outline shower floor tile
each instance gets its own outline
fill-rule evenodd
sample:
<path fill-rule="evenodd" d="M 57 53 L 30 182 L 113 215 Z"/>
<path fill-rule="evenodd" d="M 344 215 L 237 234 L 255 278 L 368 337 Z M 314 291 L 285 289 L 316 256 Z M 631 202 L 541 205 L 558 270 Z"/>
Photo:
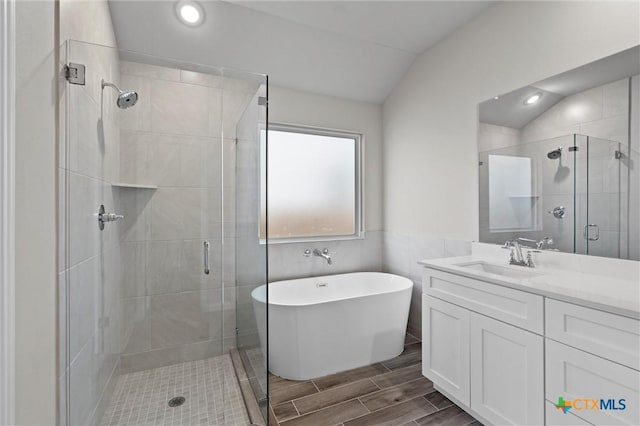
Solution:
<path fill-rule="evenodd" d="M 116 425 L 209 425 L 242 426 L 250 424 L 229 354 L 217 357 L 184 363 L 122 375 L 118 379 L 111 401 L 101 421 L 101 426 Z M 169 407 L 169 399 L 180 396 L 185 398 L 184 404 L 176 407 Z"/>

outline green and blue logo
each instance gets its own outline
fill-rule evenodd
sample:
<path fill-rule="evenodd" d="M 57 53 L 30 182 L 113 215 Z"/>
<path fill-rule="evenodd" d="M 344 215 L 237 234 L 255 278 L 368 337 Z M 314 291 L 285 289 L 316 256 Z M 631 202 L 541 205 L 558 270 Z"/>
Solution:
<path fill-rule="evenodd" d="M 562 410 L 565 414 L 572 409 L 576 411 L 591 410 L 626 410 L 626 399 L 599 399 L 581 398 L 570 400 L 565 400 L 561 395 L 558 399 L 556 404 L 554 404 L 557 409 Z"/>

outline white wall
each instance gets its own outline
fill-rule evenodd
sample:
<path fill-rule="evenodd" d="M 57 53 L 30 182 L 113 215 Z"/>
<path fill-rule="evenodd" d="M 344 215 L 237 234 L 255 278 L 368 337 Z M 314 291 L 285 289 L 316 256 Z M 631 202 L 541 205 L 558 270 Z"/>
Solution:
<path fill-rule="evenodd" d="M 93 43 L 111 47 L 117 46 L 108 3 L 106 0 L 60 0 L 60 40 L 63 42 L 68 39 Z"/>
<path fill-rule="evenodd" d="M 16 423 L 28 425 L 56 425 L 57 384 L 56 379 L 57 336 L 56 251 L 56 148 L 58 129 L 56 124 L 58 75 L 59 69 L 56 58 L 60 41 L 59 27 L 65 28 L 64 39 L 71 38 L 98 43 L 108 44 L 114 39 L 106 1 L 64 1 L 60 3 L 48 1 L 16 1 L 16 225 L 15 229 L 16 247 L 15 257 L 16 267 Z"/>
<path fill-rule="evenodd" d="M 477 106 L 481 101 L 631 47 L 639 43 L 638 2 L 506 2 L 497 4 L 461 29 L 419 57 L 385 102 L 383 107 L 384 230 L 396 232 L 418 232 L 447 238 L 476 239 L 478 234 L 477 155 Z"/>
<path fill-rule="evenodd" d="M 15 166 L 16 174 L 15 233 L 16 345 L 15 349 L 16 371 L 16 423 L 27 425 L 55 425 L 56 417 L 56 203 L 55 197 L 56 133 L 56 68 L 55 56 L 57 40 L 54 2 L 16 1 L 16 123 Z"/>

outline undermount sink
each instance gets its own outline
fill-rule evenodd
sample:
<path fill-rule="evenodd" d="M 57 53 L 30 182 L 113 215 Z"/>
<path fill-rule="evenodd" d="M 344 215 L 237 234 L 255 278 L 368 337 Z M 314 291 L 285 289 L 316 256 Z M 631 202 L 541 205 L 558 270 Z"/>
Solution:
<path fill-rule="evenodd" d="M 524 279 L 542 275 L 538 272 L 524 267 L 518 267 L 523 269 L 522 270 L 511 267 L 507 267 L 485 262 L 474 262 L 455 265 L 463 268 L 486 273 L 517 279 Z"/>

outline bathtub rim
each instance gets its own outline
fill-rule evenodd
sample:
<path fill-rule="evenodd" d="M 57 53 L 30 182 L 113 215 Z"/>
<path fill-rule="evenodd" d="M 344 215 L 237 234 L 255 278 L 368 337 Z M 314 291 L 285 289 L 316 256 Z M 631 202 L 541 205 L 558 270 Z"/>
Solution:
<path fill-rule="evenodd" d="M 334 303 L 356 299 L 372 296 L 377 296 L 410 290 L 414 286 L 412 279 L 395 274 L 383 272 L 366 271 L 364 272 L 357 272 L 341 273 L 292 279 L 275 281 L 267 284 L 262 284 L 251 291 L 251 297 L 253 301 L 260 303 L 267 304 L 264 296 L 259 299 L 256 295 L 268 286 L 275 285 L 282 283 L 288 283 L 294 281 L 318 279 L 326 277 L 333 277 L 355 275 L 371 274 L 380 275 L 398 278 L 400 282 L 406 283 L 405 285 L 385 291 L 364 294 L 348 297 L 318 302 L 302 303 L 273 303 L 270 299 L 267 306 L 288 307 L 286 308 L 316 306 L 330 303 Z"/>

